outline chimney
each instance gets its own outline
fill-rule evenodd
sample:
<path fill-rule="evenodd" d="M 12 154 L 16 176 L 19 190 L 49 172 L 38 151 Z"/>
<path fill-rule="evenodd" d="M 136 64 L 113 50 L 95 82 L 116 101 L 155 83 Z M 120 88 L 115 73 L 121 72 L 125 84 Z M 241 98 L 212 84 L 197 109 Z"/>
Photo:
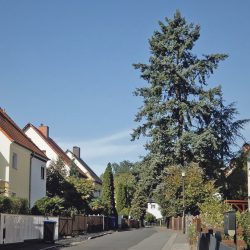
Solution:
<path fill-rule="evenodd" d="M 74 146 L 73 149 L 73 154 L 78 158 L 80 158 L 80 147 Z"/>
<path fill-rule="evenodd" d="M 48 138 L 49 136 L 49 127 L 48 126 L 44 126 L 42 123 L 38 128 L 38 129 L 44 136 Z"/>

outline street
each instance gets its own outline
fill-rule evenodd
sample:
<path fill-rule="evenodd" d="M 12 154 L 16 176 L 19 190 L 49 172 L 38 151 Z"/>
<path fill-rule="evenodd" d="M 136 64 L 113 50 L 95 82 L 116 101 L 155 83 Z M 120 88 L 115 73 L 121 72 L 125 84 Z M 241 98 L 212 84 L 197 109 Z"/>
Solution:
<path fill-rule="evenodd" d="M 78 250 L 82 249 L 87 250 L 171 250 L 169 249 L 182 250 L 189 249 L 188 246 L 186 237 L 181 234 L 168 230 L 165 228 L 146 228 L 142 229 L 122 232 L 118 232 L 98 238 L 82 242 L 81 244 L 71 247 L 66 248 L 72 250 Z"/>

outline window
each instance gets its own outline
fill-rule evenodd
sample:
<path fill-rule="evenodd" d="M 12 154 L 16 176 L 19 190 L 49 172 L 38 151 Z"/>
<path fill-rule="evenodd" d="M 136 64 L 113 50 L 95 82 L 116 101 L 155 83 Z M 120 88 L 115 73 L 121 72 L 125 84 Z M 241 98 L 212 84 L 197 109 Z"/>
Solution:
<path fill-rule="evenodd" d="M 41 168 L 41 179 L 44 180 L 45 178 L 45 167 L 43 165 Z"/>
<path fill-rule="evenodd" d="M 155 209 L 155 204 L 151 204 L 151 209 Z"/>
<path fill-rule="evenodd" d="M 15 169 L 17 169 L 17 154 L 15 153 L 13 153 L 12 158 L 12 167 Z"/>
<path fill-rule="evenodd" d="M 12 197 L 16 197 L 16 193 L 14 192 L 12 192 L 11 195 Z"/>

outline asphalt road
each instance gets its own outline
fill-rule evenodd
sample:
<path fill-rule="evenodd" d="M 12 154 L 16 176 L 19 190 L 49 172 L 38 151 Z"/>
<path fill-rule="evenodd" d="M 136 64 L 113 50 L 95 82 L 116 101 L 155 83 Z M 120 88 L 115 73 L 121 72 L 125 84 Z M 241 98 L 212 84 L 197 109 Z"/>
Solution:
<path fill-rule="evenodd" d="M 176 234 L 171 231 L 167 230 L 163 228 L 143 228 L 145 229 L 134 230 L 132 231 L 118 232 L 98 238 L 83 242 L 76 246 L 71 247 L 67 247 L 67 250 L 82 250 L 80 249 L 87 250 L 166 250 L 172 248 L 172 244 L 176 238 Z M 183 247 L 181 250 L 185 250 Z"/>
<path fill-rule="evenodd" d="M 57 241 L 56 244 L 49 244 L 42 242 L 27 242 L 22 244 L 6 245 L 0 246 L 0 249 L 7 250 L 72 250 L 142 250 L 189 250 L 189 246 L 187 242 L 187 235 L 185 235 L 180 232 L 166 229 L 165 227 L 156 227 L 154 228 L 145 228 L 128 231 L 114 232 L 94 239 L 86 240 L 86 237 L 78 237 L 67 239 Z"/>

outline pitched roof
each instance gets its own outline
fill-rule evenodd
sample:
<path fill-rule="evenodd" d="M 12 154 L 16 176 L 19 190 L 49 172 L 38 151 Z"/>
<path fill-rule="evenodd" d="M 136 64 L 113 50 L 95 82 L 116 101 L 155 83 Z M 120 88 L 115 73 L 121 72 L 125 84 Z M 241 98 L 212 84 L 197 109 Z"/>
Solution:
<path fill-rule="evenodd" d="M 6 113 L 3 109 L 0 108 L 0 129 L 11 141 L 16 143 L 24 147 L 32 152 L 37 155 L 43 158 L 44 159 L 48 159 L 46 155 L 29 139 L 26 135 L 16 124 Z"/>
<path fill-rule="evenodd" d="M 65 163 L 70 165 L 71 164 L 71 160 L 61 148 L 56 143 L 56 142 L 49 137 L 46 137 L 40 130 L 30 123 L 28 123 L 23 129 L 23 131 L 25 131 L 30 127 L 32 127 L 49 145 L 52 149 Z"/>
<path fill-rule="evenodd" d="M 74 158 L 78 160 L 83 167 L 87 170 L 96 183 L 102 184 L 102 181 L 95 173 L 88 165 L 88 164 L 79 157 L 78 157 L 69 150 L 65 151 L 68 152 L 70 152 L 74 157 Z"/>
<path fill-rule="evenodd" d="M 48 136 L 47 138 L 40 130 L 30 123 L 28 123 L 23 129 L 23 131 L 25 131 L 29 128 L 32 127 L 47 143 L 51 148 L 64 162 L 70 166 L 71 164 L 71 160 L 66 154 L 59 146 L 55 141 Z M 83 178 L 87 178 L 86 174 L 82 172 L 82 170 L 78 168 L 79 173 L 80 173 Z"/>

